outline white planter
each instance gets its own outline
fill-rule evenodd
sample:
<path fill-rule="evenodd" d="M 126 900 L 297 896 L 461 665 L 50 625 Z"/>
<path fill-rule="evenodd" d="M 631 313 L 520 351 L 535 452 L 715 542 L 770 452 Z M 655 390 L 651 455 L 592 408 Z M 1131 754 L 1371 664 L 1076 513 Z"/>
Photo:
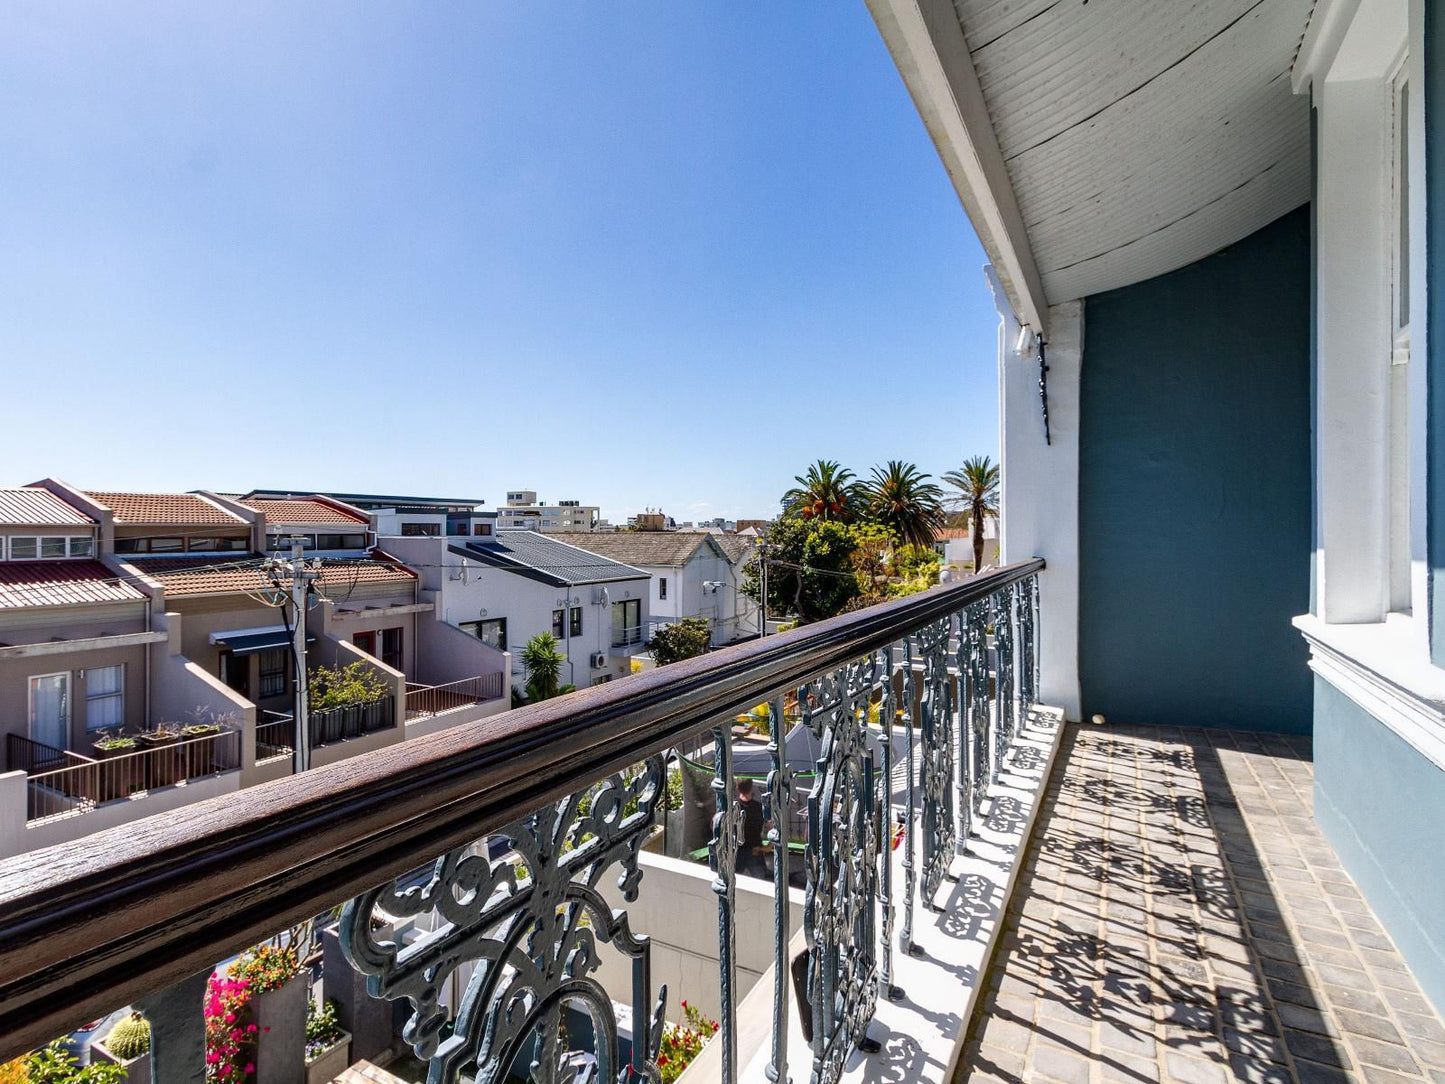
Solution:
<path fill-rule="evenodd" d="M 350 1051 L 351 1037 L 349 1033 L 343 1032 L 342 1038 L 306 1063 L 306 1084 L 327 1084 L 343 1073 L 350 1065 Z"/>
<path fill-rule="evenodd" d="M 121 1059 L 109 1051 L 102 1040 L 93 1040 L 91 1044 L 92 1062 L 102 1062 L 120 1065 L 126 1072 L 127 1084 L 150 1084 L 151 1075 L 150 1056 L 149 1052 L 127 1061 Z"/>

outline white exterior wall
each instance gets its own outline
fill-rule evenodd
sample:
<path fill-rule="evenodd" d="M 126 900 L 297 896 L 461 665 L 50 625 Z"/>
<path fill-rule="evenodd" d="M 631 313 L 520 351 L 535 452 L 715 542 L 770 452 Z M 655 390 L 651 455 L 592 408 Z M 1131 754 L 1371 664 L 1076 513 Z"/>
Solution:
<path fill-rule="evenodd" d="M 596 586 L 558 587 L 453 554 L 444 538 L 384 538 L 382 549 L 415 568 L 422 579 L 422 587 L 439 592 L 441 619 L 450 624 L 505 618 L 507 622 L 507 645 L 512 658 L 513 685 L 524 685 L 520 659 L 526 641 L 539 633 L 552 631 L 552 610 L 580 605 L 583 610 L 583 633 L 579 638 L 570 636 L 570 613 L 558 648 L 567 658 L 561 680 L 584 688 L 603 676 L 620 677 L 630 673 L 630 658 L 611 651 L 611 603 L 635 598 L 642 600 L 641 622 L 647 628 L 652 590 L 648 580 L 640 578 L 604 584 L 610 597 L 608 605 L 595 604 Z M 594 669 L 589 663 L 596 652 L 607 656 L 606 666 Z"/>
<path fill-rule="evenodd" d="M 651 622 L 666 623 L 693 617 L 703 618 L 709 622 L 714 646 L 731 642 L 740 637 L 757 633 L 757 605 L 741 593 L 742 568 L 733 564 L 709 544 L 699 547 L 684 566 L 636 566 L 650 574 Z M 660 580 L 667 579 L 667 599 L 660 598 Z M 703 585 L 712 582 L 724 585 L 711 591 Z"/>
<path fill-rule="evenodd" d="M 1084 329 L 1082 302 L 1070 302 L 1050 308 L 1046 352 L 1049 369 L 1047 377 L 1051 443 L 1045 444 L 1038 381 L 1038 355 L 1031 349 L 1020 355 L 1015 352 L 1020 326 L 990 268 L 987 273 L 1001 317 L 999 339 L 1001 470 L 1000 563 L 1005 564 L 1040 556 L 1048 563 L 1040 578 L 1040 697 L 1044 703 L 1061 707 L 1070 720 L 1080 719 L 1081 705 L 1078 665 L 1079 572 L 1078 531 L 1079 431 L 1079 393 Z"/>

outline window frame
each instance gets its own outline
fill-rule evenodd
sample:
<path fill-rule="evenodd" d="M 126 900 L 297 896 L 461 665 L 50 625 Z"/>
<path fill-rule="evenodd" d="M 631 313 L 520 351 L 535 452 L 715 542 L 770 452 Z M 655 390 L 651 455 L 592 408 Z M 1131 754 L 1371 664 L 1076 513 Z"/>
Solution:
<path fill-rule="evenodd" d="M 103 666 L 87 667 L 81 672 L 85 682 L 85 724 L 87 732 L 125 727 L 125 699 L 127 682 L 126 663 L 118 663 Z M 114 692 L 98 693 L 92 692 L 92 674 L 98 671 L 112 671 L 119 671 L 118 689 Z M 102 701 L 119 703 L 119 721 L 98 723 L 93 721 L 92 705 Z"/>
<path fill-rule="evenodd" d="M 393 626 L 379 630 L 379 658 L 382 663 L 400 672 L 405 673 L 405 626 Z"/>
<path fill-rule="evenodd" d="M 573 637 L 579 637 L 583 635 L 583 607 L 579 606 L 574 606 L 570 608 L 570 635 Z"/>
<path fill-rule="evenodd" d="M 273 648 L 258 653 L 258 676 L 257 697 L 266 699 L 287 696 L 291 691 L 291 667 L 290 651 L 286 648 Z M 268 669 L 268 656 L 277 656 L 281 659 L 279 669 Z M 274 680 L 279 675 L 279 688 L 268 689 L 268 679 Z"/>

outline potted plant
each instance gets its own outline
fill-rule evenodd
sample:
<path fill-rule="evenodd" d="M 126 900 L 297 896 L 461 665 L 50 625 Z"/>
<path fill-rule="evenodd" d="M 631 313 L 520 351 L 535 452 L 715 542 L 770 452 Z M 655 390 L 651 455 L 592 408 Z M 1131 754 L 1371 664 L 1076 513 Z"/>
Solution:
<path fill-rule="evenodd" d="M 306 1077 L 305 1063 L 307 982 L 295 948 L 264 944 L 250 950 L 231 966 L 228 978 L 244 985 L 248 998 L 252 1025 L 256 1028 L 255 1071 L 257 1084 L 304 1084 Z"/>
<path fill-rule="evenodd" d="M 151 789 L 175 783 L 180 776 L 180 758 L 176 747 L 181 739 L 182 729 L 179 725 L 163 722 L 155 726 L 152 730 L 136 735 L 137 745 L 146 752 L 147 786 Z"/>
<path fill-rule="evenodd" d="M 349 1051 L 351 1037 L 339 1024 L 336 1001 L 332 998 L 320 1003 L 308 999 L 305 1029 L 306 1041 L 306 1070 L 307 1084 L 327 1084 L 346 1070 L 350 1064 Z"/>
<path fill-rule="evenodd" d="M 223 730 L 223 725 L 231 716 L 218 716 L 199 705 L 192 713 L 192 721 L 181 729 L 181 738 L 186 744 L 182 750 L 186 777 L 191 778 L 211 774 L 218 770 L 215 739 Z"/>
<path fill-rule="evenodd" d="M 107 764 L 137 751 L 137 743 L 135 738 L 117 731 L 101 731 L 92 744 L 96 760 L 100 762 L 95 769 L 97 778 L 96 797 L 97 802 L 106 802 L 126 797 L 134 791 L 145 789 L 146 783 L 143 763 L 130 760 Z"/>
<path fill-rule="evenodd" d="M 395 724 L 390 698 L 391 686 L 379 672 L 361 661 L 341 667 L 316 667 L 309 672 L 308 693 L 313 745 L 360 736 Z"/>
<path fill-rule="evenodd" d="M 149 1055 L 151 1034 L 149 1022 L 138 1012 L 133 1012 L 116 1024 L 103 1040 L 94 1040 L 91 1045 L 93 1059 L 98 1056 L 100 1060 L 120 1066 L 125 1072 L 128 1084 L 150 1084 L 150 1062 Z"/>

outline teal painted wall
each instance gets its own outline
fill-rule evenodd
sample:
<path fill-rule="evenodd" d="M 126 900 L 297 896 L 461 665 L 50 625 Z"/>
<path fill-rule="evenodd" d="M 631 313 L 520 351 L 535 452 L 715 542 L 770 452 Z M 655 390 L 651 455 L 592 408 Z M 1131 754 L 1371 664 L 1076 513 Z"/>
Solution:
<path fill-rule="evenodd" d="M 1315 818 L 1437 1010 L 1445 1011 L 1445 920 L 1442 916 L 1445 885 L 1445 774 L 1388 728 L 1323 679 L 1315 677 Z"/>
<path fill-rule="evenodd" d="M 1312 710 L 1306 648 L 1290 619 L 1309 610 L 1312 537 L 1310 398 L 1311 322 L 1310 210 L 1306 205 L 1229 248 L 1179 271 L 1085 300 L 1080 427 L 1080 676 L 1084 716 L 1102 712 L 1110 721 L 1309 732 Z"/>
<path fill-rule="evenodd" d="M 1445 667 L 1445 569 L 1445 439 L 1445 394 L 1440 393 L 1445 387 L 1445 263 L 1439 256 L 1445 247 L 1445 138 L 1437 120 L 1445 111 L 1445 13 L 1439 4 L 1424 5 L 1424 83 L 1426 199 L 1427 294 L 1426 303 L 1427 336 L 1426 379 L 1428 384 L 1426 445 L 1427 495 L 1427 551 L 1430 574 L 1431 627 L 1430 632 L 1432 662 Z"/>

